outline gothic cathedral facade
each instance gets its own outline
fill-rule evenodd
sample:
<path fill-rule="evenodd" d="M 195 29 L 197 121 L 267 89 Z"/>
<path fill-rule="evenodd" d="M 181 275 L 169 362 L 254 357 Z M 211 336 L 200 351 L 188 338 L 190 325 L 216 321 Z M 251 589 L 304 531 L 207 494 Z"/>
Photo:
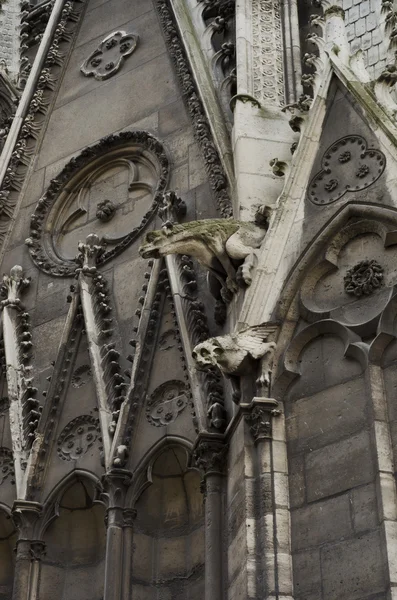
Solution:
<path fill-rule="evenodd" d="M 397 174 L 397 3 L 389 0 L 0 0 L 0 475 L 0 600 L 397 600 Z"/>

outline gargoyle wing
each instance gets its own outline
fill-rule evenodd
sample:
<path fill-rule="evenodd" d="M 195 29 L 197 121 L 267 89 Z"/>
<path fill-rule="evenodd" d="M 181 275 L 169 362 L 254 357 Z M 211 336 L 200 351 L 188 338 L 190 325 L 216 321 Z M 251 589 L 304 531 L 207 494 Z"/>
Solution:
<path fill-rule="evenodd" d="M 238 333 L 238 345 L 248 351 L 255 360 L 259 359 L 264 355 L 265 347 L 268 338 L 275 328 L 260 325 L 258 326 L 251 327 Z"/>

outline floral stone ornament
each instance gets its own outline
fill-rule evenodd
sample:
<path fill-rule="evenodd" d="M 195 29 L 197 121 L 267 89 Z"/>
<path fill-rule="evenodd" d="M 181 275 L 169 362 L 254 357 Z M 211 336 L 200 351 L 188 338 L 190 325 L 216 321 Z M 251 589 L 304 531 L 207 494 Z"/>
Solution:
<path fill-rule="evenodd" d="M 344 288 L 346 293 L 359 297 L 370 294 L 381 286 L 383 279 L 383 268 L 376 260 L 363 260 L 352 268 L 348 270 L 344 279 Z"/>
<path fill-rule="evenodd" d="M 104 80 L 114 75 L 121 67 L 125 58 L 132 54 L 136 47 L 140 36 L 130 33 L 128 34 L 124 31 L 117 31 L 112 33 L 103 40 L 98 47 L 85 61 L 81 67 L 81 72 L 86 76 L 93 76 L 98 80 Z"/>

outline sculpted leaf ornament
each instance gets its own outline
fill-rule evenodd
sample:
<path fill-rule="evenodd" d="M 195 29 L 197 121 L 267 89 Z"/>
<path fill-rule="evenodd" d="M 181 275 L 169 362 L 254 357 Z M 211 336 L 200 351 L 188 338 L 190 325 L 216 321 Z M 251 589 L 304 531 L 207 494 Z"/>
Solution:
<path fill-rule="evenodd" d="M 81 72 L 86 76 L 93 76 L 98 80 L 104 80 L 109 78 L 117 72 L 121 67 L 125 59 L 134 52 L 137 46 L 139 36 L 131 33 L 128 34 L 124 31 L 117 31 L 112 33 L 103 40 L 98 47 L 85 61 L 81 67 Z"/>

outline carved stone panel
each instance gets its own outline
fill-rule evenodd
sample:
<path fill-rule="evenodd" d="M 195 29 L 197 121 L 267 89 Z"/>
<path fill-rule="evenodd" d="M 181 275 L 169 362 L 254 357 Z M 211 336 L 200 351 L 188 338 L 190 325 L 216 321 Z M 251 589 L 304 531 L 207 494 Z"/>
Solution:
<path fill-rule="evenodd" d="M 57 443 L 58 456 L 62 459 L 68 461 L 73 460 L 77 460 L 82 457 L 97 440 L 101 441 L 100 435 L 99 420 L 89 415 L 81 415 L 68 423 L 59 436 Z"/>
<path fill-rule="evenodd" d="M 382 175 L 386 165 L 386 158 L 380 150 L 367 148 L 367 143 L 363 137 L 356 135 L 349 135 L 338 140 L 329 147 L 324 154 L 321 164 L 322 168 L 313 178 L 308 187 L 307 197 L 314 205 L 328 205 L 340 199 L 347 192 L 357 192 L 370 186 Z"/>
<path fill-rule="evenodd" d="M 147 420 L 153 425 L 157 427 L 166 426 L 174 422 L 180 413 L 184 410 L 188 403 L 188 398 L 186 392 L 186 385 L 181 381 L 175 380 L 171 380 L 159 386 L 150 396 L 147 403 L 146 414 Z"/>
<path fill-rule="evenodd" d="M 39 200 L 31 219 L 30 236 L 26 241 L 35 264 L 44 272 L 57 276 L 70 276 L 74 274 L 76 265 L 74 260 L 78 243 L 94 232 L 106 249 L 99 258 L 99 263 L 104 263 L 120 253 L 136 240 L 156 213 L 168 180 L 169 166 L 162 144 L 150 134 L 142 130 L 107 136 L 96 145 L 86 149 L 78 156 L 72 159 L 52 182 L 43 197 Z"/>
<path fill-rule="evenodd" d="M 93 76 L 98 80 L 103 80 L 107 79 L 116 73 L 121 67 L 125 59 L 134 52 L 138 42 L 138 36 L 131 33 L 128 34 L 124 31 L 117 31 L 112 33 L 103 40 L 95 51 L 86 59 L 81 67 L 81 72 L 86 76 Z"/>
<path fill-rule="evenodd" d="M 317 320 L 321 318 L 332 318 L 346 326 L 355 328 L 358 332 L 369 333 L 376 329 L 377 320 L 391 298 L 397 281 L 396 269 L 397 249 L 394 237 L 394 229 L 377 221 L 361 219 L 348 224 L 338 232 L 330 242 L 319 262 L 311 269 L 301 286 L 301 301 L 305 316 Z"/>

